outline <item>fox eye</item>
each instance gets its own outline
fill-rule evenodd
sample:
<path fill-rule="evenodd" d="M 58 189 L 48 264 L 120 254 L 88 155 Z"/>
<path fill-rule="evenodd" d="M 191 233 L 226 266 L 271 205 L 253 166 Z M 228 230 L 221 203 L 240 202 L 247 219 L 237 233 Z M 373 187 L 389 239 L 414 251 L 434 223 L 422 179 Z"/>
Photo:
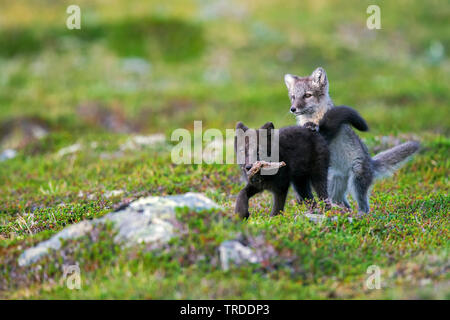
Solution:
<path fill-rule="evenodd" d="M 305 93 L 303 97 L 305 98 L 309 98 L 313 95 L 309 93 L 306 93 L 306 95 Z"/>

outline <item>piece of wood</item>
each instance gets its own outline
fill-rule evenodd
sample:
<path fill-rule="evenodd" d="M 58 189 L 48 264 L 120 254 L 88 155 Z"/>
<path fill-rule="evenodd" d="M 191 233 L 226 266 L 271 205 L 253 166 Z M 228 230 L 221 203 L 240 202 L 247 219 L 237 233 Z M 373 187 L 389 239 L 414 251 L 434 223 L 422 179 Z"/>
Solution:
<path fill-rule="evenodd" d="M 287 165 L 286 164 L 284 161 L 278 162 L 270 162 L 262 161 L 258 161 L 253 164 L 251 169 L 249 170 L 248 175 L 250 177 L 254 176 L 257 173 L 263 168 L 270 169 L 277 169 Z"/>

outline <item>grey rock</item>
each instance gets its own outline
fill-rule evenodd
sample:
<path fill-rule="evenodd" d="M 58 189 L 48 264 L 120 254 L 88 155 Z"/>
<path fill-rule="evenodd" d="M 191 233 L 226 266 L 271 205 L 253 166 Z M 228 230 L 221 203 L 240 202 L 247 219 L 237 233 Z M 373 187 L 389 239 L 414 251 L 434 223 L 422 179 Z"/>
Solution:
<path fill-rule="evenodd" d="M 241 3 L 237 1 L 223 0 L 200 0 L 199 13 L 198 12 L 199 19 L 208 21 L 209 20 L 215 20 L 221 18 L 240 20 L 244 19 L 248 14 L 248 9 Z"/>
<path fill-rule="evenodd" d="M 440 64 L 445 58 L 445 48 L 443 44 L 439 41 L 434 41 L 430 46 L 428 50 L 427 51 L 427 58 L 430 63 L 436 65 Z"/>
<path fill-rule="evenodd" d="M 247 263 L 261 263 L 261 256 L 258 255 L 255 250 L 249 247 L 245 246 L 240 242 L 236 240 L 231 240 L 229 241 L 224 241 L 219 247 L 219 255 L 222 269 L 225 271 L 229 270 L 231 264 L 240 265 Z"/>
<path fill-rule="evenodd" d="M 130 73 L 141 75 L 144 75 L 150 73 L 151 69 L 151 64 L 145 59 L 138 57 L 127 57 L 129 58 L 124 58 L 121 60 L 122 66 L 123 71 Z"/>
<path fill-rule="evenodd" d="M 60 232 L 48 240 L 42 242 L 36 246 L 28 249 L 23 252 L 19 258 L 18 262 L 20 266 L 28 265 L 37 261 L 44 256 L 49 253 L 49 249 L 58 250 L 61 246 L 61 240 L 66 239 L 73 239 L 78 238 L 85 235 L 93 229 L 93 225 L 88 221 L 83 221 L 76 224 L 70 226 L 64 229 Z"/>
<path fill-rule="evenodd" d="M 13 149 L 7 149 L 0 153 L 0 162 L 3 161 L 14 158 L 17 154 L 17 151 Z"/>
<path fill-rule="evenodd" d="M 113 197 L 117 197 L 123 194 L 125 192 L 122 190 L 109 190 L 104 192 L 104 197 L 109 198 Z"/>
<path fill-rule="evenodd" d="M 316 223 L 320 223 L 326 220 L 326 216 L 322 214 L 314 214 L 306 213 L 305 212 L 304 217 L 311 221 Z"/>
<path fill-rule="evenodd" d="M 67 147 L 65 147 L 61 149 L 57 152 L 57 156 L 60 157 L 62 157 L 66 155 L 75 153 L 81 150 L 82 149 L 82 145 L 80 143 L 76 143 L 76 144 L 71 145 Z"/>
<path fill-rule="evenodd" d="M 87 234 L 99 223 L 113 222 L 117 233 L 114 242 L 128 246 L 140 243 L 146 243 L 163 244 L 170 240 L 175 234 L 175 229 L 174 222 L 176 222 L 175 209 L 181 207 L 187 207 L 193 210 L 207 210 L 220 208 L 217 204 L 202 194 L 196 193 L 188 193 L 180 195 L 161 197 L 148 197 L 139 199 L 131 203 L 125 208 L 115 212 L 110 213 L 101 218 L 89 221 L 85 221 L 69 226 L 48 240 L 40 243 L 36 246 L 28 249 L 23 252 L 19 258 L 19 266 L 25 266 L 37 261 L 44 256 L 48 254 L 50 249 L 57 250 L 61 248 L 61 239 L 75 239 Z"/>
<path fill-rule="evenodd" d="M 128 139 L 125 143 L 120 146 L 120 151 L 130 150 L 134 150 L 145 147 L 150 147 L 163 144 L 166 140 L 165 135 L 161 133 L 156 133 L 158 134 L 147 135 L 149 136 L 137 135 L 133 136 Z"/>
<path fill-rule="evenodd" d="M 335 216 L 328 218 L 323 214 L 314 214 L 306 213 L 301 216 L 303 216 L 313 222 L 317 223 L 321 223 L 328 219 L 329 219 L 332 221 L 337 221 L 338 219 L 339 218 Z M 353 218 L 352 217 L 348 217 L 348 222 L 351 223 L 353 222 Z"/>

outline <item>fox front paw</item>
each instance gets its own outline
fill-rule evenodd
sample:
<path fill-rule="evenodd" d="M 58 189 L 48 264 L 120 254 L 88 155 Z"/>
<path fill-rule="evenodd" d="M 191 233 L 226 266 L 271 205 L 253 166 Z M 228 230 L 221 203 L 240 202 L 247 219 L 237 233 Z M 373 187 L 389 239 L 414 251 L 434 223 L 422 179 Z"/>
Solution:
<path fill-rule="evenodd" d="M 314 132 L 318 132 L 319 130 L 319 126 L 316 124 L 312 122 L 308 122 L 304 124 L 304 127 Z"/>
<path fill-rule="evenodd" d="M 250 214 L 248 210 L 246 211 L 236 212 L 242 220 L 247 220 L 249 218 Z"/>

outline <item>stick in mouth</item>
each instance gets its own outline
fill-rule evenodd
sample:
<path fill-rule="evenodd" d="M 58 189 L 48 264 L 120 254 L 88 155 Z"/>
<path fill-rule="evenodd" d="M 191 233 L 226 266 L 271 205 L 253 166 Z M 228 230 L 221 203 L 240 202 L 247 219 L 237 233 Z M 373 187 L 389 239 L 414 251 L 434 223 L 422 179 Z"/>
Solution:
<path fill-rule="evenodd" d="M 262 161 L 258 161 L 253 164 L 251 169 L 249 170 L 248 175 L 250 177 L 254 176 L 257 173 L 263 168 L 268 169 L 277 169 L 287 165 L 286 164 L 284 161 L 278 162 L 270 162 Z"/>

